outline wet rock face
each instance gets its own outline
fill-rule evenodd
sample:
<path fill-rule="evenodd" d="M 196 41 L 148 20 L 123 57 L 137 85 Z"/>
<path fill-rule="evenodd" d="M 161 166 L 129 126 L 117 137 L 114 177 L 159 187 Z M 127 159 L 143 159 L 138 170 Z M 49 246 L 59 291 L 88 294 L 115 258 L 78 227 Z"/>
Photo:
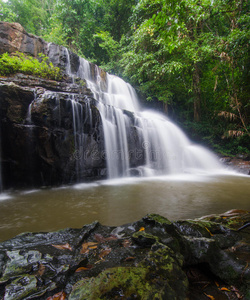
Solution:
<path fill-rule="evenodd" d="M 74 53 L 70 51 L 67 51 L 65 47 L 60 46 L 53 43 L 49 43 L 38 37 L 32 34 L 27 33 L 23 27 L 18 23 L 12 23 L 4 22 L 0 21 L 0 55 L 6 52 L 10 53 L 17 52 L 21 52 L 39 59 L 39 54 L 42 53 L 49 57 L 49 59 L 53 64 L 54 66 L 58 67 L 65 72 L 66 71 L 67 61 L 70 60 L 71 64 L 71 68 L 70 72 L 75 74 L 78 70 L 80 65 L 79 56 Z M 95 68 L 93 64 L 91 71 L 94 77 Z"/>
<path fill-rule="evenodd" d="M 0 82 L 0 96 L 1 102 L 0 106 L 1 126 L 1 147 L 3 182 L 4 188 L 15 187 L 28 187 L 46 185 L 54 185 L 75 182 L 81 180 L 98 179 L 106 177 L 106 168 L 104 154 L 104 139 L 100 115 L 91 93 L 86 87 L 84 81 L 78 83 L 56 82 L 19 74 L 11 78 L 2 78 Z"/>
<path fill-rule="evenodd" d="M 19 23 L 14 23 L 0 22 L 0 54 L 7 52 L 11 53 L 17 51 L 25 53 L 31 55 L 35 57 L 40 53 L 44 53 L 46 47 L 46 43 L 41 39 L 31 34 L 28 34 L 24 29 Z"/>
<path fill-rule="evenodd" d="M 250 272 L 248 267 L 250 246 L 249 233 L 249 226 L 237 231 L 244 223 L 250 221 L 250 213 L 245 211 L 230 211 L 226 215 L 210 216 L 201 219 L 171 222 L 161 216 L 152 214 L 137 222 L 117 227 L 107 227 L 95 222 L 80 229 L 67 229 L 49 233 L 25 233 L 0 244 L 0 297 L 6 299 L 136 299 L 203 299 L 207 295 L 219 299 L 249 299 Z"/>

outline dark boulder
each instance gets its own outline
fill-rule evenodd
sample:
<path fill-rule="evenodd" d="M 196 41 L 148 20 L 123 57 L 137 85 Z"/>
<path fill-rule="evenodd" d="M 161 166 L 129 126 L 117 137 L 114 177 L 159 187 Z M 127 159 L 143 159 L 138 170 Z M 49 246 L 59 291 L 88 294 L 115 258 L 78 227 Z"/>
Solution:
<path fill-rule="evenodd" d="M 139 299 L 206 299 L 207 295 L 216 299 L 249 299 L 250 272 L 248 267 L 250 246 L 249 233 L 249 225 L 237 231 L 245 223 L 250 221 L 250 213 L 246 211 L 232 211 L 222 215 L 216 215 L 194 220 L 172 222 L 158 215 L 152 214 L 136 222 L 117 227 L 103 226 L 97 222 L 84 226 L 80 229 L 67 229 L 49 233 L 24 233 L 10 240 L 0 243 L 0 298 L 9 299 Z"/>
<path fill-rule="evenodd" d="M 0 98 L 1 134 L 1 147 L 3 182 L 4 188 L 15 187 L 28 187 L 46 185 L 56 185 L 66 183 L 76 182 L 80 180 L 98 179 L 106 177 L 106 167 L 103 155 L 104 149 L 104 140 L 101 120 L 96 101 L 91 97 L 91 93 L 86 87 L 83 80 L 78 84 L 57 82 L 19 74 L 11 78 L 2 78 L 0 82 Z M 76 114 L 80 114 L 77 119 Z"/>

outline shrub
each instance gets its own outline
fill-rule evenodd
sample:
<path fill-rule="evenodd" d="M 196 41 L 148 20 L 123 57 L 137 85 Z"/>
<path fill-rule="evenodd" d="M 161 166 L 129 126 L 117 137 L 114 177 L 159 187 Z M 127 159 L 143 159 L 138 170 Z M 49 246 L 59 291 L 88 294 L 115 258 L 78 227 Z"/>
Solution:
<path fill-rule="evenodd" d="M 57 67 L 54 66 L 44 54 L 39 54 L 39 60 L 37 59 L 19 52 L 12 54 L 5 53 L 0 56 L 0 75 L 7 76 L 15 74 L 19 72 L 22 73 L 36 76 L 49 79 L 60 80 L 62 77 L 61 70 Z"/>

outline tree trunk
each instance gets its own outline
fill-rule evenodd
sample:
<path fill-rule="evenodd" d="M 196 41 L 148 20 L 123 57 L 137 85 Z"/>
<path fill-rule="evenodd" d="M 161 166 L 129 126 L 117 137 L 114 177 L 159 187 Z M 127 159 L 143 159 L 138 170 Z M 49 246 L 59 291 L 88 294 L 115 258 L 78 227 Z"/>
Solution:
<path fill-rule="evenodd" d="M 167 102 L 163 102 L 163 110 L 166 115 L 168 115 L 168 103 Z"/>
<path fill-rule="evenodd" d="M 200 71 L 197 63 L 196 62 L 194 66 L 193 79 L 193 83 L 194 101 L 194 121 L 195 121 L 199 122 L 201 119 L 201 97 L 200 80 Z"/>

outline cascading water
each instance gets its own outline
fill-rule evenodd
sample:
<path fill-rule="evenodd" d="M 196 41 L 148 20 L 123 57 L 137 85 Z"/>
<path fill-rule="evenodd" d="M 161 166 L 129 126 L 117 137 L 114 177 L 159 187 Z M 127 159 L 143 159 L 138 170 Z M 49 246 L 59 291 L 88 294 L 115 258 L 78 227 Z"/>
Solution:
<path fill-rule="evenodd" d="M 66 70 L 69 76 L 76 76 L 86 80 L 87 85 L 98 102 L 98 108 L 101 116 L 105 141 L 105 155 L 109 179 L 134 174 L 144 176 L 152 176 L 166 174 L 175 174 L 187 172 L 197 172 L 217 170 L 223 168 L 215 156 L 203 147 L 192 144 L 182 131 L 165 116 L 155 112 L 141 110 L 135 91 L 128 83 L 124 82 L 121 78 L 105 73 L 105 79 L 100 70 L 97 66 L 91 64 L 83 58 L 80 58 L 79 70 L 73 75 L 71 71 L 70 60 L 70 55 L 65 47 L 67 54 L 67 61 Z M 139 145 L 138 150 L 130 146 L 129 141 L 132 126 L 139 138 Z M 78 105 L 72 100 L 74 115 L 74 126 L 75 130 L 80 126 L 79 109 Z M 130 161 L 131 156 L 134 156 L 140 163 L 132 165 Z M 82 142 L 75 140 L 75 144 L 82 144 Z"/>

